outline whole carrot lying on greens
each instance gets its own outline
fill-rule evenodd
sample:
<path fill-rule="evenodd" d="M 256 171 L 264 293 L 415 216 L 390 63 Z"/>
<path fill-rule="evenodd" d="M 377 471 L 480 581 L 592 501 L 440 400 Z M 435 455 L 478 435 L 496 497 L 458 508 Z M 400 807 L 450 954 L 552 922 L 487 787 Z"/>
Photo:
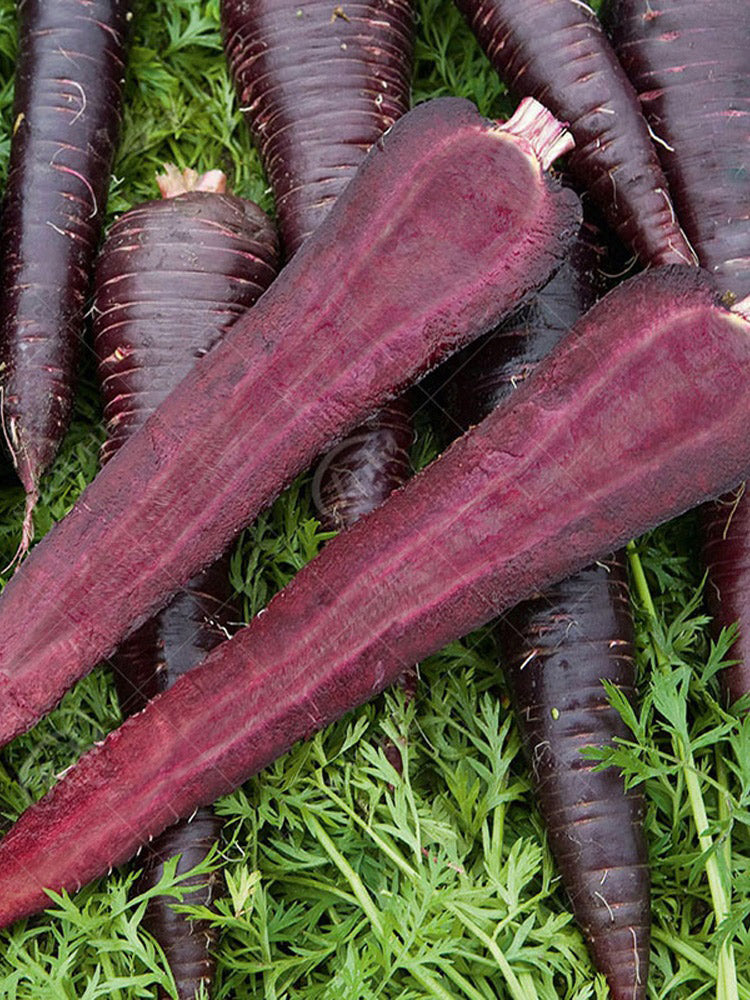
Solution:
<path fill-rule="evenodd" d="M 750 34 L 750 5 L 739 0 L 724 2 L 709 0 L 698 5 L 662 0 L 619 0 L 609 3 L 604 13 L 618 55 L 639 96 L 643 112 L 659 141 L 656 147 L 667 177 L 678 214 L 703 266 L 714 275 L 720 288 L 739 300 L 750 295 L 750 68 L 746 45 Z M 722 682 L 729 702 L 750 693 L 750 507 L 743 487 L 702 511 L 703 554 L 708 573 L 706 596 L 717 631 L 740 621 L 739 636 L 730 656 L 737 661 L 722 672 Z"/>
<path fill-rule="evenodd" d="M 577 920 L 587 941 L 595 967 L 606 976 L 613 1000 L 633 1000 L 646 995 L 649 963 L 650 915 L 648 853 L 643 827 L 644 795 L 627 791 L 615 767 L 599 771 L 581 753 L 588 746 L 612 746 L 616 738 L 627 738 L 628 731 L 617 711 L 610 706 L 602 680 L 612 682 L 632 701 L 635 694 L 635 661 L 627 577 L 622 552 L 590 566 L 510 609 L 495 625 L 499 660 L 510 692 L 550 845 Z M 608 252 L 599 229 L 587 221 L 562 268 L 508 321 L 480 342 L 466 348 L 442 394 L 450 425 L 466 430 L 507 399 L 604 291 Z"/>
<path fill-rule="evenodd" d="M 0 345 L 3 427 L 16 470 L 26 492 L 27 502 L 19 555 L 26 551 L 33 535 L 32 512 L 38 498 L 39 481 L 55 457 L 69 424 L 86 301 L 103 222 L 110 173 L 119 131 L 128 28 L 131 12 L 130 0 L 21 0 L 19 7 L 19 50 L 16 68 L 10 164 L 2 211 L 3 245 L 0 290 Z"/>

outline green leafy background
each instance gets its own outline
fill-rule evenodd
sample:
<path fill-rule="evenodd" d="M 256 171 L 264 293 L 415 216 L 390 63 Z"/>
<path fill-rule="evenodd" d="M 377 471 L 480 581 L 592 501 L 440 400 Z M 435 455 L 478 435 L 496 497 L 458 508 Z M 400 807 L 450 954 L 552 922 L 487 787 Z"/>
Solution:
<path fill-rule="evenodd" d="M 489 629 L 452 645 L 420 666 L 423 683 L 414 704 L 392 691 L 294 750 L 217 806 L 226 821 L 224 837 L 208 867 L 221 869 L 226 890 L 212 916 L 219 931 L 216 997 L 261 1000 L 369 1000 L 606 997 L 606 986 L 593 972 L 548 851 Z M 627 715 L 633 740 L 607 755 L 648 797 L 647 827 L 653 876 L 654 935 L 650 989 L 651 997 L 750 996 L 750 719 L 722 711 L 716 675 L 729 642 L 709 643 L 692 515 L 641 540 L 631 554 L 640 576 L 637 599 L 641 708 Z M 153 176 L 165 160 L 201 169 L 222 166 L 234 190 L 272 211 L 272 202 L 229 83 L 218 32 L 218 0 L 139 0 L 136 12 L 124 131 L 108 204 L 111 217 L 155 193 Z M 124 867 L 75 895 L 51 898 L 49 912 L 1 933 L 0 996 L 11 998 L 133 998 L 176 994 L 158 946 L 139 926 L 147 899 L 130 892 L 135 871 Z M 108 670 L 102 667 L 79 684 L 54 713 L 4 751 L 0 760 L 0 826 L 6 826 L 82 753 L 120 721 Z M 250 617 L 317 551 L 326 538 L 316 520 L 305 475 L 237 542 L 231 576 Z M 502 88 L 451 4 L 444 0 L 421 0 L 414 99 L 455 93 L 469 97 L 488 115 L 501 116 L 511 108 Z M 90 353 L 86 350 L 74 423 L 44 490 L 35 518 L 38 536 L 61 518 L 96 471 L 102 432 Z M 0 0 L 0 163 L 8 160 L 15 43 L 15 4 Z M 0 490 L 0 559 L 9 561 L 21 537 L 22 495 L 8 477 Z M 420 466 L 437 452 L 431 430 L 422 419 L 413 460 Z M 402 748 L 405 775 L 399 779 L 381 752 L 387 738 Z M 695 803 L 705 808 L 708 839 L 698 842 Z M 706 867 L 723 892 L 722 906 L 711 897 Z M 162 886 L 180 899 L 180 883 L 171 871 Z"/>

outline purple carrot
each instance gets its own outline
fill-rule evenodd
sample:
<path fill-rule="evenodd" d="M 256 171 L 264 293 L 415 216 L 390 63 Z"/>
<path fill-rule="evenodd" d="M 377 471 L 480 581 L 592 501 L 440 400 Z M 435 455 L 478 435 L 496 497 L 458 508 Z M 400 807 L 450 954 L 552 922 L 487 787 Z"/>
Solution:
<path fill-rule="evenodd" d="M 225 47 L 241 103 L 259 148 L 274 194 L 288 256 L 292 255 L 321 222 L 353 176 L 371 146 L 408 109 L 414 37 L 414 14 L 409 0 L 357 0 L 335 8 L 328 0 L 286 0 L 256 0 L 251 4 L 238 0 L 221 0 Z M 376 507 L 410 476 L 408 449 L 412 440 L 410 402 L 402 397 L 374 416 L 325 457 L 316 474 L 315 501 L 323 527 L 329 530 L 349 526 L 360 516 Z"/>
<path fill-rule="evenodd" d="M 605 974 L 613 1000 L 640 1000 L 645 997 L 648 974 L 650 929 L 648 853 L 642 823 L 645 807 L 642 794 L 626 793 L 621 775 L 611 768 L 599 772 L 580 753 L 586 747 L 612 745 L 615 738 L 629 735 L 620 715 L 609 704 L 601 680 L 607 678 L 631 698 L 635 695 L 635 666 L 626 572 L 621 554 L 586 569 L 514 608 L 500 620 L 497 632 L 502 661 L 552 851 L 597 970 Z M 518 314 L 481 342 L 466 349 L 467 358 L 444 390 L 446 410 L 463 430 L 482 419 L 522 384 L 604 289 L 602 270 L 607 254 L 594 227 L 586 225 L 569 258 L 547 285 L 531 297 Z"/>
<path fill-rule="evenodd" d="M 0 596 L 0 744 L 34 723 L 73 682 L 111 652 L 126 635 L 163 606 L 176 589 L 212 561 L 295 474 L 425 370 L 491 326 L 555 269 L 581 222 L 577 199 L 544 173 L 544 164 L 568 145 L 559 125 L 535 102 L 527 103 L 504 125 L 486 122 L 468 101 L 448 98 L 425 103 L 403 117 L 374 149 L 324 222 L 256 305 L 193 370 L 99 474 L 71 512 L 39 545 Z"/>
<path fill-rule="evenodd" d="M 640 275 L 602 299 L 513 396 L 380 507 L 333 540 L 255 620 L 86 755 L 43 800 L 29 809 L 0 845 L 0 926 L 46 905 L 44 887 L 73 889 L 122 861 L 169 824 L 236 786 L 302 739 L 380 692 L 411 664 L 636 535 L 737 483 L 750 468 L 750 380 L 750 301 L 742 304 L 747 315 L 721 307 L 709 277 L 696 269 L 672 267 Z"/>
<path fill-rule="evenodd" d="M 225 49 L 242 108 L 257 142 L 275 196 L 279 225 L 287 257 L 291 257 L 311 234 L 316 231 L 356 171 L 368 149 L 408 110 L 415 18 L 409 0 L 351 0 L 340 6 L 325 0 L 252 0 L 221 0 L 221 13 Z"/>
<path fill-rule="evenodd" d="M 3 424 L 16 469 L 28 497 L 19 555 L 27 549 L 33 533 L 32 512 L 38 496 L 39 480 L 56 455 L 70 419 L 76 361 L 86 302 L 103 221 L 111 167 L 119 129 L 127 31 L 131 5 L 127 0 L 19 0 L 19 51 L 16 68 L 10 165 L 3 210 L 3 243 L 0 309 L 0 340 Z"/>
<path fill-rule="evenodd" d="M 750 295 L 750 177 L 747 170 L 750 142 L 750 61 L 746 50 L 750 36 L 750 6 L 743 0 L 704 0 L 698 5 L 679 0 L 611 0 L 606 15 L 615 50 L 638 94 L 645 117 L 658 141 L 656 147 L 667 177 L 677 213 L 703 267 L 714 274 L 720 289 L 731 291 L 738 300 Z"/>
<path fill-rule="evenodd" d="M 621 68 L 594 13 L 580 0 L 455 0 L 496 70 L 511 90 L 521 96 L 534 96 L 569 125 L 577 146 L 569 159 L 569 168 L 578 185 L 588 192 L 623 242 L 634 249 L 644 263 L 694 262 L 695 257 L 676 221 L 667 190 L 667 185 L 632 87 Z"/>
<path fill-rule="evenodd" d="M 638 93 L 646 117 L 659 141 L 657 146 L 679 216 L 703 266 L 714 274 L 720 287 L 740 299 L 750 295 L 750 61 L 746 50 L 750 32 L 750 5 L 744 0 L 707 0 L 699 5 L 671 0 L 619 0 L 608 8 L 608 20 L 617 53 Z M 706 593 L 716 629 L 740 621 L 740 636 L 728 655 L 738 662 L 722 672 L 722 682 L 730 702 L 750 692 L 750 507 L 743 490 L 724 498 L 701 511 L 704 561 L 708 569 Z"/>
<path fill-rule="evenodd" d="M 102 248 L 96 274 L 94 304 L 94 345 L 98 360 L 108 434 L 102 460 L 110 459 L 191 369 L 197 358 L 207 353 L 243 311 L 250 308 L 275 277 L 278 261 L 277 235 L 266 215 L 252 203 L 224 193 L 227 179 L 217 170 L 203 176 L 169 167 L 159 183 L 164 198 L 132 208 L 114 223 Z M 229 623 L 238 619 L 228 580 L 228 560 L 224 558 L 189 582 L 168 607 L 125 640 L 111 660 L 123 714 L 141 711 L 151 697 L 168 688 L 227 637 Z M 193 1000 L 201 985 L 208 987 L 213 979 L 215 932 L 207 921 L 192 922 L 174 910 L 165 896 L 150 900 L 143 921 L 164 950 L 181 1000 Z M 179 853 L 177 873 L 185 873 L 204 860 L 220 834 L 222 823 L 210 808 L 202 808 L 187 822 L 178 823 L 148 845 L 138 890 L 150 889 L 160 881 L 166 860 Z M 215 886 L 199 876 L 186 883 L 196 885 L 181 900 L 192 905 L 209 906 Z"/>
<path fill-rule="evenodd" d="M 627 573 L 622 553 L 593 565 L 511 610 L 500 623 L 499 637 L 504 664 L 550 845 L 596 969 L 605 975 L 613 1000 L 639 1000 L 647 995 L 651 915 L 648 852 L 643 826 L 646 805 L 642 794 L 625 791 L 623 780 L 614 767 L 595 772 L 593 762 L 581 756 L 583 747 L 612 745 L 616 739 L 631 737 L 617 710 L 610 705 L 601 680 L 612 682 L 630 701 L 636 698 L 632 617 L 629 602 Z"/>

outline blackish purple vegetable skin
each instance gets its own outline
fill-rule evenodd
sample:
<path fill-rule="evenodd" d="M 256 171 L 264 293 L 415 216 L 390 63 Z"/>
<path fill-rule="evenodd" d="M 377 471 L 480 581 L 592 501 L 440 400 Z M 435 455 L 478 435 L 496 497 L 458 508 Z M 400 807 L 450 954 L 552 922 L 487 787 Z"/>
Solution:
<path fill-rule="evenodd" d="M 626 790 L 617 769 L 595 770 L 595 762 L 582 756 L 583 746 L 611 746 L 615 740 L 633 738 L 618 713 L 610 704 L 601 680 L 614 684 L 632 702 L 636 697 L 633 633 L 625 565 L 621 553 L 589 567 L 511 610 L 501 621 L 498 636 L 508 682 L 532 770 L 538 803 L 548 831 L 550 846 L 597 970 L 605 974 L 613 1000 L 638 1000 L 647 994 L 651 918 L 648 854 L 643 825 L 645 803 L 642 794 Z"/>
<path fill-rule="evenodd" d="M 280 229 L 287 258 L 291 257 L 309 235 L 316 231 L 356 171 L 364 156 L 390 126 L 408 110 L 414 33 L 414 15 L 409 0 L 352 0 L 341 7 L 325 0 L 222 0 L 221 12 L 225 49 L 241 104 L 257 142 L 275 197 Z"/>
<path fill-rule="evenodd" d="M 70 419 L 76 362 L 86 302 L 103 221 L 111 167 L 119 129 L 127 31 L 131 5 L 127 0 L 21 0 L 19 7 L 20 46 L 16 70 L 10 166 L 3 210 L 3 245 L 0 308 L 4 425 L 16 468 L 29 498 L 23 547 L 30 541 L 31 512 L 37 496 L 39 478 L 54 459 Z"/>
<path fill-rule="evenodd" d="M 94 336 L 108 432 L 102 455 L 104 462 L 112 457 L 219 338 L 255 302 L 275 276 L 278 265 L 278 240 L 270 220 L 254 204 L 224 193 L 225 179 L 218 171 L 201 177 L 170 168 L 160 182 L 165 198 L 134 207 L 114 223 L 103 246 L 96 273 L 94 305 Z M 202 661 L 227 635 L 240 616 L 231 599 L 227 559 L 223 558 L 183 588 L 170 605 L 126 639 L 110 660 L 124 716 L 139 712 L 153 698 Z M 200 986 L 210 987 L 216 963 L 211 953 L 217 935 L 207 921 L 192 922 L 173 910 L 170 899 L 156 895 L 149 902 L 143 922 L 160 944 L 171 968 L 180 1000 L 194 1000 Z M 166 860 L 179 853 L 177 872 L 185 873 L 204 860 L 220 834 L 222 823 L 210 808 L 202 808 L 187 822 L 176 823 L 144 849 L 140 892 L 159 883 Z M 182 902 L 208 907 L 214 890 L 214 880 L 198 877 Z"/>
<path fill-rule="evenodd" d="M 661 268 L 623 284 L 594 307 L 515 395 L 373 512 L 333 540 L 254 621 L 85 756 L 44 799 L 27 811 L 0 845 L 0 924 L 8 923 L 46 904 L 45 886 L 74 888 L 123 860 L 172 821 L 237 786 L 301 739 L 382 691 L 407 666 L 662 521 L 736 484 L 750 468 L 750 382 L 750 320 L 720 307 L 710 277 L 694 268 Z"/>
<path fill-rule="evenodd" d="M 675 219 L 664 178 L 635 94 L 593 12 L 585 3 L 574 0 L 455 0 L 496 70 L 512 91 L 521 96 L 534 96 L 570 127 L 577 146 L 569 158 L 569 169 L 580 188 L 588 192 L 621 240 L 636 251 L 644 263 L 694 263 L 694 256 Z"/>
<path fill-rule="evenodd" d="M 177 588 L 219 556 L 240 531 L 299 471 L 423 372 L 491 326 L 555 269 L 581 222 L 577 198 L 548 178 L 542 167 L 567 145 L 559 126 L 539 105 L 525 104 L 510 122 L 500 125 L 483 120 L 468 101 L 443 99 L 421 105 L 402 118 L 372 151 L 328 217 L 251 311 L 241 318 L 98 475 L 71 513 L 37 546 L 0 596 L 0 685 L 0 743 L 26 728 L 57 701 L 66 688 L 116 647 L 126 635 L 164 605 Z"/>

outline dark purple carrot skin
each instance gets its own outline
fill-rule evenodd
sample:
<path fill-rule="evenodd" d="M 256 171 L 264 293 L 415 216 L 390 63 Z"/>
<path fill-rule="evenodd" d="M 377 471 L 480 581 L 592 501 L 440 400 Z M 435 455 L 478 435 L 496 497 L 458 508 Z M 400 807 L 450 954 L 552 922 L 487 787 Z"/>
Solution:
<path fill-rule="evenodd" d="M 242 108 L 257 142 L 275 198 L 279 224 L 287 258 L 291 257 L 311 234 L 316 231 L 356 171 L 368 149 L 408 110 L 414 37 L 414 14 L 409 0 L 350 0 L 340 7 L 325 0 L 290 2 L 267 0 L 222 0 L 221 13 L 225 49 Z"/>
<path fill-rule="evenodd" d="M 97 266 L 94 306 L 94 347 L 98 360 L 105 406 L 104 413 L 107 435 L 101 458 L 106 462 L 146 420 L 228 328 L 248 310 L 273 280 L 278 269 L 278 245 L 268 218 L 256 205 L 233 195 L 194 190 L 174 198 L 158 199 L 132 208 L 112 225 Z"/>
<path fill-rule="evenodd" d="M 222 560 L 187 585 L 171 604 L 124 642 L 111 661 L 124 716 L 141 711 L 150 700 L 204 660 L 208 653 L 229 635 L 227 627 L 238 618 L 231 601 L 227 560 Z M 174 910 L 171 898 L 159 895 L 149 901 L 142 923 L 161 945 L 172 973 L 180 1000 L 194 1000 L 200 986 L 210 987 L 215 971 L 215 960 L 212 954 L 217 935 L 208 921 L 192 921 Z M 136 885 L 136 892 L 152 888 L 163 878 L 165 861 L 180 854 L 176 871 L 182 875 L 204 861 L 220 836 L 223 823 L 210 807 L 201 807 L 194 815 L 171 826 L 147 845 L 141 855 L 142 872 Z M 192 876 L 181 884 L 194 887 L 182 897 L 182 902 L 196 906 L 210 906 L 216 889 L 216 876 Z"/>
<path fill-rule="evenodd" d="M 225 193 L 223 174 L 195 176 L 190 184 L 172 168 L 160 181 L 166 200 L 155 200 L 135 207 L 115 221 L 102 249 L 96 275 L 94 303 L 94 346 L 98 357 L 108 435 L 103 450 L 103 461 L 110 459 L 235 320 L 252 305 L 272 281 L 278 268 L 278 240 L 270 220 L 252 203 Z M 140 712 L 152 697 L 170 687 L 230 634 L 228 629 L 240 616 L 231 599 L 227 559 L 223 558 L 186 585 L 171 604 L 124 641 L 111 661 L 123 715 Z M 181 1000 L 193 1000 L 200 986 L 209 987 L 216 966 L 211 951 L 216 935 L 208 921 L 191 922 L 173 909 L 168 898 L 157 896 L 150 901 L 143 922 L 159 942 L 167 958 Z M 137 889 L 143 892 L 159 883 L 167 860 L 179 853 L 177 872 L 185 873 L 204 860 L 221 833 L 222 822 L 210 808 L 202 808 L 187 822 L 176 823 L 148 845 Z M 186 883 L 196 885 L 181 901 L 196 906 L 210 906 L 215 880 L 198 876 Z"/>
<path fill-rule="evenodd" d="M 651 128 L 661 141 L 657 145 L 679 217 L 704 267 L 714 275 L 720 288 L 742 299 L 750 294 L 750 178 L 748 174 L 748 136 L 750 132 L 750 67 L 746 46 L 750 33 L 750 5 L 741 0 L 720 3 L 712 0 L 697 5 L 666 0 L 611 2 L 606 14 L 616 51 L 634 85 Z M 738 662 L 721 673 L 724 690 L 730 703 L 750 691 L 750 509 L 747 498 L 730 495 L 701 511 L 704 562 L 708 570 L 706 593 L 716 630 L 740 621 L 740 637 L 728 655 Z"/>
<path fill-rule="evenodd" d="M 606 16 L 616 53 L 637 92 L 645 116 L 658 140 L 656 147 L 666 175 L 678 217 L 699 258 L 702 267 L 714 274 L 720 289 L 730 291 L 738 300 L 750 295 L 750 179 L 748 175 L 748 135 L 750 131 L 750 66 L 746 49 L 750 35 L 750 6 L 743 0 L 705 0 L 700 5 L 671 0 L 610 0 Z"/>
<path fill-rule="evenodd" d="M 455 0 L 496 70 L 508 87 L 520 96 L 534 96 L 569 126 L 577 146 L 569 158 L 569 168 L 578 185 L 591 196 L 621 240 L 638 254 L 645 264 L 691 263 L 696 260 L 675 219 L 664 178 L 635 94 L 592 10 L 575 0 Z"/>
<path fill-rule="evenodd" d="M 331 542 L 254 621 L 85 756 L 45 798 L 26 812 L 0 845 L 0 926 L 47 905 L 44 887 L 73 889 L 122 861 L 171 822 L 232 789 L 302 739 L 382 691 L 407 666 L 623 544 L 625 540 L 738 483 L 750 467 L 750 441 L 746 432 L 750 411 L 750 320 L 719 305 L 710 277 L 694 268 L 661 268 L 624 283 L 597 304 L 515 395 L 378 508 Z"/>
<path fill-rule="evenodd" d="M 2 688 L 0 743 L 27 728 L 57 701 L 66 688 L 112 651 L 126 635 L 158 610 L 181 585 L 219 556 L 238 533 L 298 471 L 425 371 L 491 326 L 555 269 L 581 223 L 578 199 L 551 180 L 542 168 L 566 141 L 553 119 L 528 103 L 505 125 L 485 122 L 468 101 L 449 98 L 423 104 L 402 118 L 373 150 L 330 214 L 252 310 L 236 324 L 102 470 L 70 514 L 41 542 L 0 596 L 0 684 Z M 526 137 L 534 134 L 539 154 Z"/>
<path fill-rule="evenodd" d="M 124 0 L 20 0 L 20 42 L 15 81 L 14 121 L 9 172 L 3 211 L 3 251 L 0 299 L 4 425 L 19 477 L 29 497 L 28 525 L 40 478 L 54 458 L 68 425 L 71 410 L 75 367 L 88 292 L 103 220 L 111 167 L 119 129 L 127 31 L 131 2 Z"/>
<path fill-rule="evenodd" d="M 503 666 L 533 778 L 537 801 L 548 830 L 550 845 L 579 924 L 589 946 L 596 969 L 606 976 L 613 1000 L 638 1000 L 645 996 L 649 965 L 650 899 L 647 846 L 642 823 L 645 807 L 642 794 L 626 793 L 621 776 L 612 768 L 597 773 L 581 752 L 584 747 L 612 745 L 616 737 L 628 738 L 627 728 L 608 701 L 601 680 L 608 679 L 634 700 L 635 686 L 633 631 L 623 557 L 619 554 L 586 569 L 512 609 L 499 621 L 496 632 Z M 482 342 L 465 349 L 468 357 L 444 391 L 447 414 L 464 430 L 487 415 L 527 379 L 541 359 L 549 353 L 603 290 L 606 252 L 596 228 L 586 225 L 568 260 L 545 287 L 533 295 L 518 314 Z"/>
<path fill-rule="evenodd" d="M 613 767 L 596 773 L 593 762 L 580 755 L 584 746 L 604 746 L 631 736 L 617 711 L 609 703 L 601 680 L 607 679 L 633 701 L 636 695 L 632 621 L 630 613 L 627 574 L 621 553 L 594 565 L 512 609 L 500 622 L 498 636 L 504 667 L 552 851 L 597 970 L 605 974 L 613 1000 L 636 1000 L 647 995 L 651 914 L 648 854 L 643 827 L 645 804 L 642 794 L 626 793 L 621 776 Z"/>
<path fill-rule="evenodd" d="M 274 193 L 281 229 L 289 258 L 318 226 L 356 172 L 368 150 L 408 108 L 414 39 L 414 16 L 410 0 L 358 0 L 336 7 L 327 0 L 280 3 L 276 0 L 223 0 L 221 7 L 226 51 L 240 100 L 257 143 Z M 379 504 L 410 475 L 408 452 L 413 437 L 409 402 L 401 398 L 371 418 L 324 458 L 316 473 L 316 507 L 324 529 L 343 529 Z"/>
<path fill-rule="evenodd" d="M 409 396 L 405 395 L 390 403 L 328 453 L 317 468 L 313 482 L 313 491 L 316 510 L 322 526 L 326 530 L 342 530 L 381 504 L 392 491 L 404 483 L 411 473 L 409 450 L 413 440 Z"/>

